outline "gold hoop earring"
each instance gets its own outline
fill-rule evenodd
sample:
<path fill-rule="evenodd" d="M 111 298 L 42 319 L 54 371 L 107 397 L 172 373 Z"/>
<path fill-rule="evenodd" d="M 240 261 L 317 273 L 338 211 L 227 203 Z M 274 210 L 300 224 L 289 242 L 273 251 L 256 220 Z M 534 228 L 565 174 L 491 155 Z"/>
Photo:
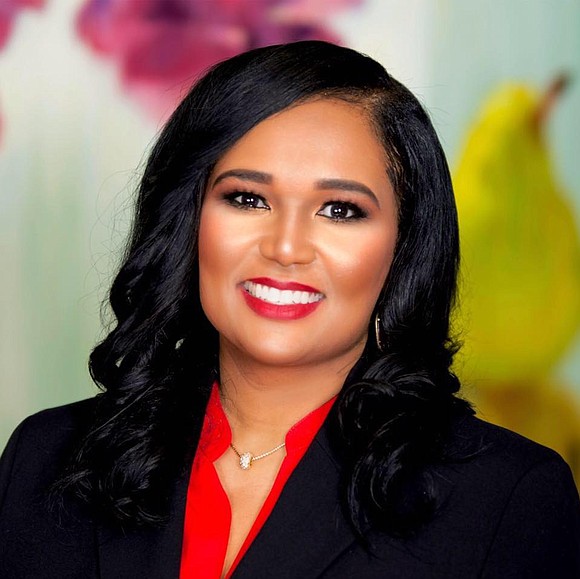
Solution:
<path fill-rule="evenodd" d="M 379 350 L 379 351 L 383 352 L 384 346 L 382 341 L 380 337 L 380 318 L 378 314 L 379 313 L 375 314 L 374 324 L 375 328 L 375 335 L 377 346 Z"/>

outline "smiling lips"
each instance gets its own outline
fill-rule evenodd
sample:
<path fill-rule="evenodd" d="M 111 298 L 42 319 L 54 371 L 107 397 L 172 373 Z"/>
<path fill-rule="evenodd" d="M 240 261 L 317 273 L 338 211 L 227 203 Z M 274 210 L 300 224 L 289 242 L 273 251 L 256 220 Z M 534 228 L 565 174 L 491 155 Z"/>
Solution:
<path fill-rule="evenodd" d="M 290 320 L 298 319 L 306 316 L 313 312 L 320 304 L 324 298 L 323 294 L 311 287 L 293 282 L 282 282 L 268 278 L 255 278 L 242 283 L 243 295 L 247 304 L 255 313 L 266 318 Z"/>

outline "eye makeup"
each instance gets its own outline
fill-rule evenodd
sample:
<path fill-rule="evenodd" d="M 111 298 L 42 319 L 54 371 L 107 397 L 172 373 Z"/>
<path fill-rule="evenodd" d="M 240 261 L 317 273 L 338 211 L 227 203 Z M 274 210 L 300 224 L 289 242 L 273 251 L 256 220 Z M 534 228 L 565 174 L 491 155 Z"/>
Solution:
<path fill-rule="evenodd" d="M 316 214 L 335 222 L 353 222 L 368 218 L 369 213 L 358 204 L 351 201 L 340 199 L 332 199 L 324 202 L 322 206 L 316 213 Z M 235 208 L 246 210 L 270 210 L 271 208 L 264 197 L 250 190 L 237 190 L 222 194 L 222 197 L 227 204 Z"/>
<path fill-rule="evenodd" d="M 357 221 L 368 217 L 368 213 L 358 205 L 349 201 L 333 200 L 325 203 L 318 213 L 318 214 L 334 221 L 342 222 Z"/>
<path fill-rule="evenodd" d="M 265 200 L 262 196 L 250 191 L 243 191 L 238 190 L 222 195 L 225 202 L 234 207 L 246 210 L 259 209 L 270 209 Z"/>

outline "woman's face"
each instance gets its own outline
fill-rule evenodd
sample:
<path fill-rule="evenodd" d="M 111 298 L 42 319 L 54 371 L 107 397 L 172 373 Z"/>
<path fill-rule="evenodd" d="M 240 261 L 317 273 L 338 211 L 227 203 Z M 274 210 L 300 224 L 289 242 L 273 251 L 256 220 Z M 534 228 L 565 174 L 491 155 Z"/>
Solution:
<path fill-rule="evenodd" d="M 363 112 L 357 106 L 334 100 L 316 100 L 287 109 L 258 124 L 246 134 L 219 160 L 210 176 L 202 209 L 199 242 L 200 292 L 203 310 L 220 335 L 220 346 L 235 356 L 242 356 L 267 365 L 293 366 L 324 363 L 352 363 L 360 356 L 366 342 L 369 321 L 391 265 L 397 234 L 397 202 L 386 169 L 386 155 Z"/>

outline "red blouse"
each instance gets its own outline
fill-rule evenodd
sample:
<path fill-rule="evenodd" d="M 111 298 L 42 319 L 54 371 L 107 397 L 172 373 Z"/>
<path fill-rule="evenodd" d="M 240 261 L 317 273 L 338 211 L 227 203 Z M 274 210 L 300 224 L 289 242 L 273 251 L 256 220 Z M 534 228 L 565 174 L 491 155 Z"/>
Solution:
<path fill-rule="evenodd" d="M 231 513 L 229 501 L 213 464 L 229 447 L 232 437 L 230 427 L 221 404 L 217 382 L 212 390 L 196 455 L 190 476 L 186 506 L 180 579 L 216 579 L 220 577 L 225 559 L 231 522 Z M 230 577 L 270 514 L 286 482 L 316 435 L 332 406 L 336 396 L 303 418 L 290 429 L 285 438 L 286 454 L 272 487 L 249 533 L 226 576 Z"/>

